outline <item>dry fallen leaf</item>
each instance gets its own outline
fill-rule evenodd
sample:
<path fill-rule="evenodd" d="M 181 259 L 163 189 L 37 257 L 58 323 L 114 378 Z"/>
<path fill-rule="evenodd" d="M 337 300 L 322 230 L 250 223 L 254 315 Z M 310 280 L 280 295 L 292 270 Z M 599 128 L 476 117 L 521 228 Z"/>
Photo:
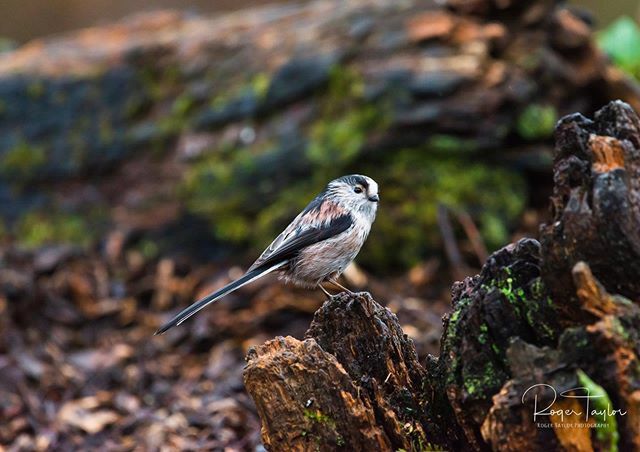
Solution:
<path fill-rule="evenodd" d="M 58 413 L 58 419 L 64 424 L 79 428 L 90 434 L 94 434 L 103 430 L 106 426 L 115 422 L 119 419 L 117 413 L 111 410 L 103 409 L 104 410 L 90 411 L 98 406 L 98 400 L 94 397 L 86 397 L 86 398 L 70 401 L 64 404 Z"/>

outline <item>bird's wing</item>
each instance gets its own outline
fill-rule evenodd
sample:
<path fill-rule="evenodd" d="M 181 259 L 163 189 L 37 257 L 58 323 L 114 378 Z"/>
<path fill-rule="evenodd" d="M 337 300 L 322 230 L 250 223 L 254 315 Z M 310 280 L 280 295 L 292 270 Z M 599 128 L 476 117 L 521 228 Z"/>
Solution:
<path fill-rule="evenodd" d="M 303 210 L 281 234 L 274 240 L 248 270 L 249 271 L 260 268 L 264 268 L 294 258 L 303 248 L 335 236 L 349 229 L 353 224 L 353 219 L 350 214 L 337 204 L 325 199 L 316 198 Z"/>

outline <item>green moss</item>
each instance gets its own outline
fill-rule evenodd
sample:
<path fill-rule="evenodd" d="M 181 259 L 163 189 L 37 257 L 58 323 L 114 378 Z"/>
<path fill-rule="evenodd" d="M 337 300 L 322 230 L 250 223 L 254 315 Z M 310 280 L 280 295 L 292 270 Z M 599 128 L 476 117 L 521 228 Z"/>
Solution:
<path fill-rule="evenodd" d="M 359 155 L 370 131 L 380 124 L 379 112 L 375 107 L 369 106 L 348 111 L 336 119 L 320 119 L 312 125 L 309 135 L 310 140 L 306 150 L 308 158 L 312 163 L 325 166 L 332 165 L 345 165 L 354 161 Z"/>
<path fill-rule="evenodd" d="M 154 241 L 149 239 L 143 239 L 138 243 L 136 247 L 145 258 L 146 260 L 150 260 L 158 256 L 159 250 L 158 244 Z"/>
<path fill-rule="evenodd" d="M 22 217 L 15 228 L 18 241 L 24 245 L 30 247 L 37 247 L 45 244 L 62 242 L 78 244 L 84 246 L 88 245 L 93 238 L 93 234 L 92 230 L 88 225 L 84 217 L 76 214 L 65 214 L 58 212 L 53 213 L 47 212 L 30 212 Z"/>
<path fill-rule="evenodd" d="M 312 164 L 327 167 L 344 166 L 354 161 L 360 154 L 367 139 L 372 131 L 384 129 L 387 121 L 385 109 L 380 106 L 369 103 L 363 100 L 364 86 L 363 79 L 354 71 L 341 66 L 335 66 L 331 71 L 328 89 L 319 105 L 320 113 L 309 129 L 309 142 L 306 148 L 307 157 Z"/>
<path fill-rule="evenodd" d="M 548 138 L 552 136 L 558 117 L 555 107 L 536 104 L 531 104 L 522 112 L 517 121 L 517 129 L 520 136 L 527 140 L 538 140 Z"/>
<path fill-rule="evenodd" d="M 490 250 L 505 244 L 509 239 L 508 228 L 519 216 L 525 204 L 526 190 L 524 180 L 514 172 L 459 158 L 436 156 L 422 149 L 404 149 L 393 153 L 393 157 L 383 164 L 384 171 L 372 171 L 374 178 L 378 179 L 381 188 L 382 202 L 373 232 L 384 240 L 368 241 L 363 251 L 363 260 L 383 266 L 385 262 L 390 266 L 410 266 L 420 261 L 433 250 L 441 247 L 441 240 L 437 220 L 438 201 L 450 208 L 464 210 L 473 216 Z M 498 222 L 503 226 L 496 228 Z M 394 250 L 392 256 L 388 250 Z"/>
<path fill-rule="evenodd" d="M 317 104 L 320 112 L 316 120 L 309 125 L 307 147 L 302 145 L 292 151 L 289 143 L 257 142 L 249 146 L 238 147 L 230 146 L 221 148 L 196 164 L 187 172 L 182 189 L 189 209 L 193 212 L 211 219 L 215 234 L 222 239 L 240 243 L 250 243 L 257 249 L 265 245 L 268 239 L 275 236 L 297 212 L 305 206 L 330 179 L 341 174 L 335 174 L 336 168 L 345 167 L 358 156 L 370 130 L 381 125 L 380 112 L 362 100 L 362 81 L 348 70 L 335 70 L 331 79 L 326 96 Z M 258 73 L 246 84 L 236 88 L 236 94 L 224 94 L 214 100 L 214 104 L 224 104 L 231 98 L 248 89 L 257 95 L 262 95 L 268 83 L 268 76 Z M 282 180 L 279 168 L 283 163 L 291 167 L 297 166 L 313 173 L 287 184 Z"/>
<path fill-rule="evenodd" d="M 431 150 L 438 152 L 449 153 L 467 153 L 477 149 L 477 144 L 474 140 L 461 138 L 452 135 L 440 134 L 430 136 L 427 142 L 426 147 Z"/>
<path fill-rule="evenodd" d="M 260 72 L 234 80 L 232 79 L 226 82 L 227 86 L 222 89 L 219 89 L 209 102 L 210 106 L 216 109 L 220 109 L 225 108 L 231 101 L 248 96 L 254 96 L 258 100 L 262 99 L 266 96 L 271 80 L 269 74 L 263 72 Z"/>
<path fill-rule="evenodd" d="M 453 343 L 459 341 L 457 327 L 463 313 L 471 302 L 471 298 L 464 298 L 457 301 L 453 313 L 451 313 L 447 322 L 445 341 L 445 348 L 454 349 Z M 452 384 L 455 380 L 458 368 L 460 363 L 457 356 L 452 356 L 451 371 L 447 373 L 447 384 Z"/>
<path fill-rule="evenodd" d="M 612 452 L 618 452 L 619 435 L 617 425 L 617 421 L 615 415 L 608 415 L 613 409 L 611 401 L 607 393 L 604 388 L 596 383 L 585 373 L 579 368 L 576 373 L 580 384 L 587 389 L 589 395 L 591 396 L 590 401 L 590 415 L 596 422 L 595 430 L 598 441 L 603 444 L 604 450 Z"/>
<path fill-rule="evenodd" d="M 494 364 L 488 360 L 482 374 L 479 374 L 468 371 L 465 366 L 463 368 L 462 379 L 465 390 L 470 395 L 481 395 L 488 394 L 494 390 L 498 386 L 502 385 L 502 378 L 497 371 Z"/>
<path fill-rule="evenodd" d="M 35 145 L 29 143 L 25 141 L 20 142 L 0 156 L 0 173 L 6 177 L 16 180 L 30 178 L 36 170 L 42 167 L 46 162 L 46 153 L 43 146 Z"/>
<path fill-rule="evenodd" d="M 588 336 L 583 327 L 571 327 L 566 329 L 565 329 L 560 338 L 560 348 L 565 348 L 562 344 L 571 344 L 567 346 L 570 349 L 574 349 L 578 351 L 585 351 L 591 346 Z"/>
<path fill-rule="evenodd" d="M 554 317 L 546 313 L 549 309 L 553 310 L 553 305 L 550 298 L 546 294 L 546 290 L 541 279 L 537 278 L 530 282 L 527 287 L 522 287 L 513 279 L 510 268 L 505 268 L 501 276 L 489 282 L 490 283 L 483 288 L 488 291 L 497 289 L 513 307 L 516 314 L 524 320 L 532 329 L 537 330 L 541 337 L 551 340 L 556 339 L 557 333 L 553 327 L 547 323 L 545 319 Z"/>
<path fill-rule="evenodd" d="M 328 415 L 322 412 L 318 409 L 313 410 L 311 409 L 305 409 L 303 414 L 305 418 L 313 424 L 312 431 L 322 430 L 326 432 L 327 430 L 331 431 L 336 445 L 338 447 L 343 447 L 346 443 L 344 438 L 336 429 L 336 421 Z M 307 436 L 318 441 L 318 438 L 311 432 L 304 430 L 301 435 L 307 438 Z"/>
<path fill-rule="evenodd" d="M 471 302 L 471 298 L 463 298 L 457 302 L 454 310 L 451 314 L 448 321 L 447 331 L 447 335 L 452 337 L 456 335 L 457 325 L 460 319 L 461 314 L 467 307 Z"/>
<path fill-rule="evenodd" d="M 176 66 L 171 65 L 163 68 L 154 67 L 150 65 L 145 65 L 138 71 L 138 78 L 146 96 L 155 101 L 162 101 L 171 97 L 180 87 L 180 69 Z"/>
<path fill-rule="evenodd" d="M 612 328 L 615 333 L 620 337 L 626 341 L 627 341 L 631 338 L 629 331 L 627 331 L 620 321 L 619 317 L 614 317 L 611 323 L 612 323 Z"/>
<path fill-rule="evenodd" d="M 309 420 L 323 424 L 327 424 L 331 426 L 331 427 L 335 427 L 335 421 L 329 416 L 323 413 L 319 409 L 314 410 L 308 409 L 304 409 L 304 417 Z"/>
<path fill-rule="evenodd" d="M 44 83 L 40 80 L 35 80 L 37 81 L 32 81 L 27 87 L 27 94 L 30 98 L 34 99 L 38 99 L 39 98 L 44 94 L 45 90 L 45 88 Z"/>
<path fill-rule="evenodd" d="M 545 294 L 545 286 L 540 277 L 538 277 L 530 284 L 532 294 L 534 297 L 539 298 L 543 297 Z"/>
<path fill-rule="evenodd" d="M 184 93 L 176 98 L 173 102 L 171 110 L 172 115 L 185 118 L 192 109 L 194 105 L 194 100 L 192 96 L 188 93 Z"/>
<path fill-rule="evenodd" d="M 250 87 L 253 93 L 255 93 L 258 98 L 263 98 L 267 93 L 270 83 L 270 77 L 267 73 L 259 72 L 253 76 L 249 84 Z"/>
<path fill-rule="evenodd" d="M 488 342 L 489 338 L 488 329 L 488 325 L 484 323 L 480 325 L 479 330 L 480 328 L 480 333 L 478 336 L 478 342 L 482 344 L 484 344 Z"/>
<path fill-rule="evenodd" d="M 150 106 L 149 100 L 146 95 L 142 94 L 139 96 L 133 96 L 127 99 L 124 109 L 124 115 L 126 119 L 133 120 L 140 117 L 144 114 L 145 110 L 149 108 Z"/>

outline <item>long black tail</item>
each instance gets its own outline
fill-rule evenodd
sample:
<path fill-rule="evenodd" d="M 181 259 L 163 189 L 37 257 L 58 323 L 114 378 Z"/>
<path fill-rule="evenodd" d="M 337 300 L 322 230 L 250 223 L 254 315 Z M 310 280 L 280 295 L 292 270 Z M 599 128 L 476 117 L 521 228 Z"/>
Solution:
<path fill-rule="evenodd" d="M 286 261 L 267 268 L 258 268 L 250 271 L 238 279 L 230 283 L 219 290 L 204 297 L 183 310 L 173 318 L 158 329 L 155 333 L 155 335 L 163 334 L 172 327 L 179 325 L 187 319 L 202 309 L 226 295 L 263 276 L 283 266 Z"/>

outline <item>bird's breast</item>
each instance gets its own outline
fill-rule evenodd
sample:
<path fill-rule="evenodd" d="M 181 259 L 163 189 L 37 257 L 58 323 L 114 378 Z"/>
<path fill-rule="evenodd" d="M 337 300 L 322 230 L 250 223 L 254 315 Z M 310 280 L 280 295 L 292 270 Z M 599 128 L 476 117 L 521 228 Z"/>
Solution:
<path fill-rule="evenodd" d="M 356 221 L 353 226 L 344 232 L 324 241 L 311 245 L 302 250 L 283 275 L 285 279 L 300 285 L 313 286 L 329 277 L 329 276 L 342 273 L 358 253 L 367 237 L 370 227 L 360 224 Z"/>

